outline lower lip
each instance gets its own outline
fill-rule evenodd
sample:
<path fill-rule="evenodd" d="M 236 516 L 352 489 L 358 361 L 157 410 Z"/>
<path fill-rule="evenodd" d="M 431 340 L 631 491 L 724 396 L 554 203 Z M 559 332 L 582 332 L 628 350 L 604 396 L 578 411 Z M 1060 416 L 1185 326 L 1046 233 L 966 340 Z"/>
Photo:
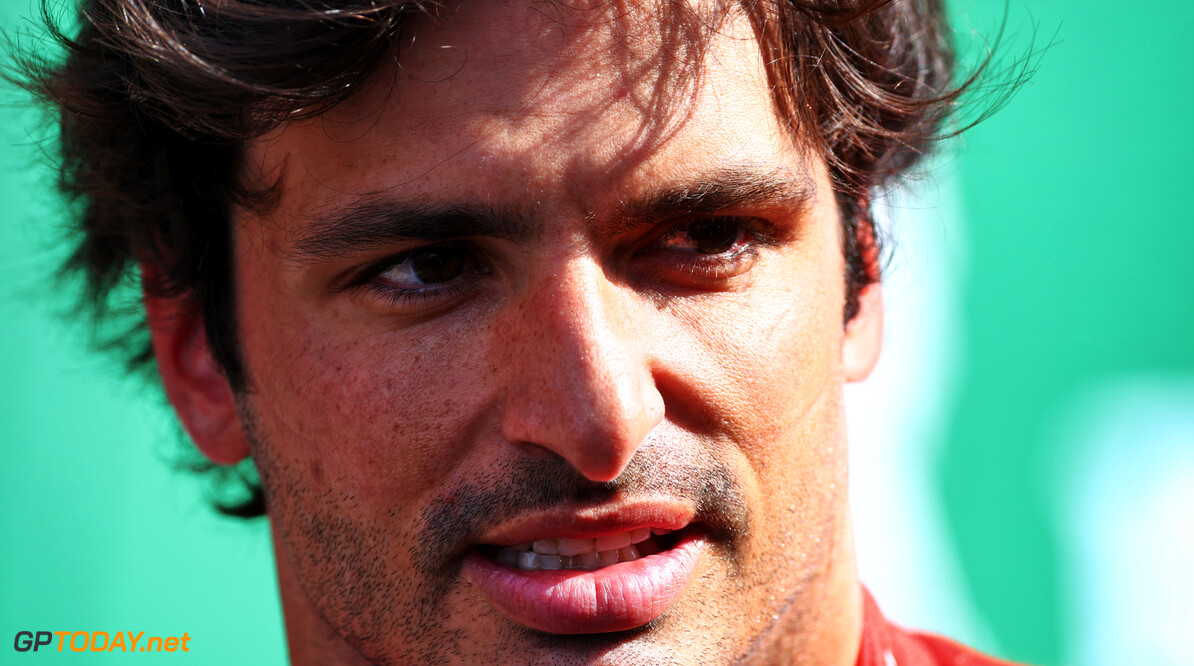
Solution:
<path fill-rule="evenodd" d="M 686 530 L 671 549 L 632 562 L 615 564 L 595 571 L 565 570 L 543 570 L 525 571 L 498 564 L 476 552 L 469 553 L 464 564 L 465 572 L 494 606 L 515 622 L 534 629 L 557 634 L 577 634 L 611 632 L 632 629 L 654 620 L 675 603 L 693 576 L 705 541 L 702 535 Z"/>

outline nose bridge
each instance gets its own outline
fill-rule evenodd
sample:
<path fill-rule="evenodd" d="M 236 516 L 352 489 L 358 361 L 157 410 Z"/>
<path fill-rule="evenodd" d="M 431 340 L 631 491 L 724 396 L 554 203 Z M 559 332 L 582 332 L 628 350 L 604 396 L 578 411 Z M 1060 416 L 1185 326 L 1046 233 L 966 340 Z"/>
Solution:
<path fill-rule="evenodd" d="M 507 329 L 512 373 L 503 418 L 503 435 L 513 444 L 542 447 L 558 454 L 589 479 L 602 482 L 617 478 L 652 428 L 663 419 L 663 403 L 652 378 L 649 358 L 644 352 L 633 315 L 634 295 L 609 281 L 598 263 L 584 256 L 562 260 L 554 273 L 527 287 L 517 318 Z"/>

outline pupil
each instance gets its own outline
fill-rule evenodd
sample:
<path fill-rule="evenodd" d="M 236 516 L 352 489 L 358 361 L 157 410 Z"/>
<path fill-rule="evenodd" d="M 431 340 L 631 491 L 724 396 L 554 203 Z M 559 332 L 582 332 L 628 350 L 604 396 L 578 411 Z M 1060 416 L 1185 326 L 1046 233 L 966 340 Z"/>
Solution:
<path fill-rule="evenodd" d="M 706 254 L 717 254 L 722 253 L 730 249 L 738 239 L 739 229 L 737 225 L 728 221 L 708 220 L 693 223 L 688 230 L 688 234 L 694 243 L 696 251 Z"/>
<path fill-rule="evenodd" d="M 464 270 L 465 262 L 464 253 L 447 249 L 436 249 L 423 252 L 410 259 L 410 267 L 415 277 L 425 284 L 432 284 L 446 282 L 462 274 Z"/>

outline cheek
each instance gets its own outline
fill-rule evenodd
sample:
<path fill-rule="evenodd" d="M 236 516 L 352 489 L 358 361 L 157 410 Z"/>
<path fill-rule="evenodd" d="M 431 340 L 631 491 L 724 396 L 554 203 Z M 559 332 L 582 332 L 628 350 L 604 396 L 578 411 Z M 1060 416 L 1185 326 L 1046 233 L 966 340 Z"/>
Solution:
<path fill-rule="evenodd" d="M 772 493 L 792 493 L 803 496 L 821 489 L 844 460 L 844 440 L 841 397 L 842 376 L 839 358 L 842 330 L 839 311 L 821 306 L 825 298 L 803 298 L 808 293 L 794 293 L 787 303 L 776 302 L 751 311 L 767 310 L 775 314 L 770 320 L 753 319 L 753 325 L 736 335 L 721 335 L 723 349 L 714 352 L 718 358 L 735 360 L 721 367 L 728 384 L 735 386 L 733 413 L 737 420 L 738 450 L 761 484 Z"/>
<path fill-rule="evenodd" d="M 792 266 L 770 271 L 781 279 L 770 279 L 770 287 L 755 288 L 741 294 L 720 296 L 716 306 L 686 315 L 691 345 L 701 351 L 690 373 L 719 402 L 708 407 L 724 413 L 741 437 L 771 441 L 789 436 L 810 424 L 803 421 L 824 417 L 814 407 L 841 385 L 840 351 L 844 333 L 841 308 L 843 285 L 833 279 L 832 267 L 819 271 L 792 261 Z"/>
<path fill-rule="evenodd" d="M 400 336 L 393 330 L 366 330 L 343 321 L 312 321 L 292 313 L 276 312 L 245 341 L 245 359 L 254 383 L 252 399 L 263 441 L 271 448 L 265 454 L 304 476 L 311 487 L 355 494 L 359 502 L 388 510 L 417 504 L 416 499 L 451 472 L 479 425 L 476 416 L 484 411 L 475 358 L 464 345 L 458 345 L 450 331 L 437 330 L 435 336 Z"/>
<path fill-rule="evenodd" d="M 701 386 L 695 393 L 706 396 L 702 409 L 717 416 L 716 427 L 722 428 L 731 445 L 726 448 L 764 519 L 758 525 L 805 525 L 819 534 L 845 489 L 845 436 L 841 390 L 843 379 L 840 350 L 844 334 L 842 311 L 844 292 L 840 257 L 832 253 L 835 246 L 827 242 L 823 251 L 806 248 L 785 264 L 769 266 L 767 284 L 733 297 L 720 298 L 718 306 L 685 319 L 692 346 L 700 352 L 688 361 L 687 378 Z M 767 527 L 759 527 L 760 544 L 786 540 L 792 535 L 765 535 Z"/>

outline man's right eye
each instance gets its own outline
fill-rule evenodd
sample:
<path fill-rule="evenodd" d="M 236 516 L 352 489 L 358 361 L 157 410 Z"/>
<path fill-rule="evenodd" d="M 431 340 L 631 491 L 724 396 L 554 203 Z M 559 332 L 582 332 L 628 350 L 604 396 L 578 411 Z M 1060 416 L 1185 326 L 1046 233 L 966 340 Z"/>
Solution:
<path fill-rule="evenodd" d="M 353 284 L 374 297 L 382 299 L 387 307 L 405 306 L 449 300 L 454 296 L 467 291 L 470 285 L 469 276 L 490 273 L 488 267 L 477 259 L 473 249 L 466 245 L 445 243 L 412 249 L 376 262 L 362 272 Z"/>
<path fill-rule="evenodd" d="M 447 282 L 463 274 L 469 261 L 467 253 L 463 248 L 447 246 L 435 246 L 427 248 L 422 248 L 400 255 L 400 259 L 375 278 L 383 281 L 396 288 L 403 289 L 414 289 Z"/>

